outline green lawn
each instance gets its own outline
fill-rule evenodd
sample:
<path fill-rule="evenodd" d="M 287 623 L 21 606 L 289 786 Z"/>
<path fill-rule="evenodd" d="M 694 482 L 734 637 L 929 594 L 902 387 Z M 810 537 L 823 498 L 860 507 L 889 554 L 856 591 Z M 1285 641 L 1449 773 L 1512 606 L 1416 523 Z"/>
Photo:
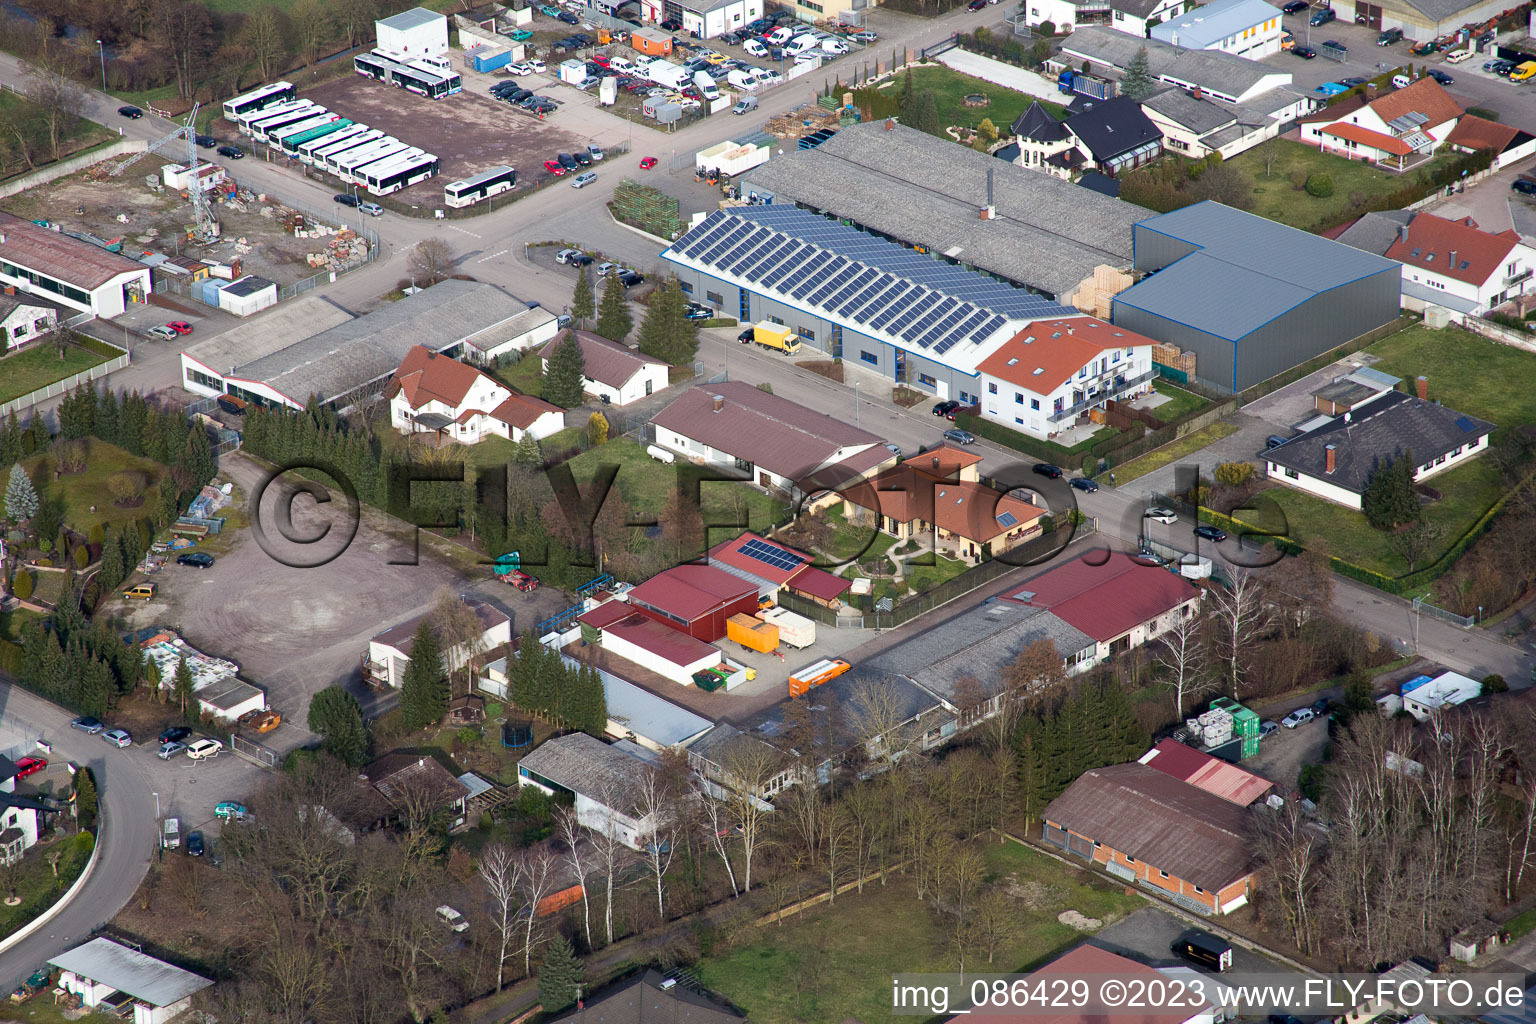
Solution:
<path fill-rule="evenodd" d="M 1115 471 L 1117 484 L 1124 483 L 1164 467 L 1196 452 L 1211 444 L 1236 432 L 1238 428 L 1223 421 L 1219 421 L 1186 435 L 1117 467 L 1110 467 Z"/>
<path fill-rule="evenodd" d="M 1402 175 L 1378 169 L 1370 164 L 1324 153 L 1318 148 L 1295 141 L 1276 138 L 1226 161 L 1224 165 L 1240 171 L 1252 186 L 1254 202 L 1253 212 L 1275 221 L 1310 230 L 1324 220 L 1334 224 L 1352 208 L 1356 192 L 1369 197 L 1394 191 L 1451 158 L 1442 156 Z M 1335 188 L 1331 196 L 1319 198 L 1292 187 L 1290 175 L 1298 171 L 1310 174 L 1325 173 L 1331 176 Z"/>
<path fill-rule="evenodd" d="M 1390 533 L 1370 526 L 1363 514 L 1291 488 L 1276 485 L 1260 493 L 1274 500 L 1285 514 L 1283 523 L 1266 514 L 1240 517 L 1250 524 L 1270 532 L 1280 532 L 1308 548 L 1321 539 L 1331 555 L 1394 578 L 1408 573 L 1407 563 L 1389 546 Z M 1478 459 L 1430 478 L 1425 484 L 1441 492 L 1443 498 L 1424 507 L 1425 519 L 1442 525 L 1445 531 L 1431 555 L 1415 564 L 1416 571 L 1429 565 L 1455 543 L 1503 494 L 1507 488 L 1500 474 L 1484 459 Z"/>
<path fill-rule="evenodd" d="M 22 902 L 13 907 L 0 903 L 0 937 L 9 935 L 48 909 L 73 882 L 88 861 L 93 840 L 88 833 L 79 833 L 89 838 L 78 844 L 73 837 L 59 840 L 46 847 L 35 847 L 21 859 L 14 882 L 16 894 Z M 56 877 L 45 856 L 54 849 L 62 849 Z M 9 889 L 13 881 L 0 869 L 0 884 Z"/>
<path fill-rule="evenodd" d="M 539 396 L 542 377 L 542 361 L 535 355 L 529 354 L 516 363 L 506 365 L 496 370 L 492 375 L 505 384 L 524 394 Z"/>
<path fill-rule="evenodd" d="M 73 345 L 66 347 L 64 360 L 60 360 L 57 347 L 53 345 L 39 345 L 0 359 L 0 405 L 9 402 L 107 361 L 105 357 Z"/>
<path fill-rule="evenodd" d="M 1417 375 L 1427 376 L 1430 397 L 1458 410 L 1488 420 L 1503 428 L 1536 422 L 1536 355 L 1457 329 L 1432 330 L 1418 325 L 1379 341 L 1365 351 L 1381 359 L 1372 368 L 1403 378 L 1410 392 Z"/>
<path fill-rule="evenodd" d="M 158 484 L 165 471 L 162 466 L 95 439 L 87 439 L 88 453 L 84 471 L 63 477 L 48 486 L 61 489 L 66 505 L 64 522 L 79 533 L 86 534 L 94 524 L 115 525 L 140 519 L 159 506 Z M 116 505 L 107 487 L 107 480 L 115 473 L 124 470 L 139 471 L 149 483 L 138 506 L 124 508 Z M 42 472 L 46 480 L 52 478 L 53 456 L 47 452 L 23 461 L 24 468 L 36 479 L 38 462 L 46 462 Z"/>
<path fill-rule="evenodd" d="M 941 125 L 975 127 L 984 119 L 989 119 L 1005 135 L 1012 124 L 1034 101 L 1034 97 L 943 67 L 920 67 L 912 70 L 914 92 L 930 90 L 934 93 Z M 904 86 L 902 73 L 877 89 L 881 95 L 899 95 Z M 971 94 L 985 94 L 991 101 L 986 107 L 966 107 L 963 98 Z M 1066 115 L 1065 107 L 1048 101 L 1042 101 L 1042 105 L 1057 118 L 1064 119 Z"/>
<path fill-rule="evenodd" d="M 835 1022 L 851 1017 L 868 1022 L 892 1020 L 891 975 L 898 972 L 956 972 L 959 966 L 948 945 L 949 932 L 926 902 L 917 901 L 911 882 L 898 875 L 884 888 L 877 883 L 786 920 L 782 926 L 766 925 L 752 934 L 747 945 L 701 960 L 694 970 L 704 984 L 732 1000 L 757 1024 L 790 1024 L 807 1020 Z M 966 960 L 968 971 L 1022 972 L 1042 965 L 1077 943 L 1085 934 L 1057 921 L 1057 915 L 1069 908 L 1106 922 L 1140 907 L 1143 901 L 1018 845 L 993 843 L 982 846 L 990 871 L 989 886 L 1006 886 L 1017 906 L 1016 934 L 989 966 L 984 955 Z"/>
<path fill-rule="evenodd" d="M 1163 380 L 1156 380 L 1155 385 L 1156 391 L 1161 395 L 1168 396 L 1170 400 L 1161 404 L 1150 410 L 1155 415 L 1166 423 L 1179 419 L 1209 405 L 1209 401 L 1196 394 L 1179 388 Z"/>

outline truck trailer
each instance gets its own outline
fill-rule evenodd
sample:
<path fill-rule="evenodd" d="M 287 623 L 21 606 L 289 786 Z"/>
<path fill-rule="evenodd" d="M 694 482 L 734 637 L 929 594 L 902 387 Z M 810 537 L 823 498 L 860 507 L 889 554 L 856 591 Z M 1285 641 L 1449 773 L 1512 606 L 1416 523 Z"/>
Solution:
<path fill-rule="evenodd" d="M 699 151 L 696 155 L 696 168 L 701 174 L 713 171 L 720 175 L 734 177 L 767 162 L 771 155 L 771 149 L 766 146 L 742 145 L 729 140 Z"/>
<path fill-rule="evenodd" d="M 1114 82 L 1081 72 L 1065 70 L 1058 75 L 1058 90 L 1063 93 L 1075 93 L 1102 100 L 1112 98 L 1118 93 Z"/>
<path fill-rule="evenodd" d="M 726 624 L 727 638 L 739 644 L 745 648 L 763 653 L 770 653 L 776 650 L 780 639 L 779 628 L 757 617 L 739 613 L 728 617 Z"/>
<path fill-rule="evenodd" d="M 780 641 L 796 648 L 802 649 L 814 644 L 816 635 L 816 626 L 815 621 L 781 607 L 771 607 L 761 612 L 761 619 L 778 627 Z"/>
<path fill-rule="evenodd" d="M 851 667 L 850 663 L 841 659 L 824 659 L 792 673 L 788 680 L 789 693 L 791 697 L 801 696 L 813 688 L 824 684 L 849 671 Z"/>

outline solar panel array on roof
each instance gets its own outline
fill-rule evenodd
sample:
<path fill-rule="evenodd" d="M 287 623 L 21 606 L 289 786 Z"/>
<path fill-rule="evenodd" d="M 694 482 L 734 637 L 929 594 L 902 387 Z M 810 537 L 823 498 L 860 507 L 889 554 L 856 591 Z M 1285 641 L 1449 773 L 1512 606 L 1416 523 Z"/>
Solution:
<path fill-rule="evenodd" d="M 786 550 L 757 539 L 750 539 L 739 549 L 741 553 L 778 569 L 787 571 L 795 568 L 801 564 L 803 559 Z"/>
<path fill-rule="evenodd" d="M 1075 311 L 1035 294 L 797 208 L 771 205 L 714 212 L 675 242 L 670 251 L 707 266 L 710 272 L 742 279 L 795 304 L 817 308 L 835 317 L 888 334 L 940 356 L 961 341 L 982 342 L 1012 318 L 1027 319 L 1071 314 Z"/>

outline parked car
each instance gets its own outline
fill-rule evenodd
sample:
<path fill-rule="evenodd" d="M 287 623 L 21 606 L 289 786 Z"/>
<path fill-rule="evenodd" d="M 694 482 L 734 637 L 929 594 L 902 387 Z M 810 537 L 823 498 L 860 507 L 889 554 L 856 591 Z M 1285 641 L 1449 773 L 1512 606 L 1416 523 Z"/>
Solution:
<path fill-rule="evenodd" d="M 241 148 L 233 145 L 225 145 L 219 147 L 216 151 L 218 155 L 234 160 L 243 159 L 245 154 Z"/>
<path fill-rule="evenodd" d="M 185 743 L 179 741 L 163 742 L 157 752 L 157 756 L 162 760 L 167 760 L 184 751 L 188 748 Z"/>
<path fill-rule="evenodd" d="M 167 325 L 158 325 L 147 330 L 147 334 L 153 337 L 169 340 L 178 337 L 177 332 Z"/>
<path fill-rule="evenodd" d="M 737 339 L 741 344 L 751 344 L 755 339 L 755 327 L 749 327 L 739 333 Z"/>
<path fill-rule="evenodd" d="M 1280 724 L 1286 728 L 1293 729 L 1314 719 L 1315 715 L 1311 708 L 1302 708 L 1294 711 L 1281 720 Z"/>
<path fill-rule="evenodd" d="M 188 833 L 186 843 L 186 852 L 188 856 L 201 857 L 205 852 L 205 842 L 203 832 L 195 830 Z"/>
<path fill-rule="evenodd" d="M 1442 86 L 1448 86 L 1453 84 L 1454 80 L 1453 76 L 1437 68 L 1431 68 L 1426 71 L 1426 74 Z"/>
<path fill-rule="evenodd" d="M 140 583 L 124 590 L 122 594 L 125 599 L 132 600 L 149 600 L 155 598 L 157 589 L 156 584 L 150 583 Z"/>
<path fill-rule="evenodd" d="M 195 143 L 201 148 L 209 149 L 214 148 L 219 144 L 215 137 L 204 135 L 195 135 Z"/>
<path fill-rule="evenodd" d="M 1511 185 L 1512 190 L 1525 195 L 1536 195 L 1536 182 L 1525 179 L 1516 179 Z"/>
<path fill-rule="evenodd" d="M 987 0 L 972 0 L 967 6 L 967 10 L 974 12 L 984 10 L 986 6 L 988 6 Z"/>
<path fill-rule="evenodd" d="M 682 27 L 682 23 L 676 19 L 669 18 L 663 20 L 659 23 L 659 27 L 664 30 L 672 32 L 681 31 Z"/>
<path fill-rule="evenodd" d="M 469 923 L 460 912 L 448 905 L 443 905 L 436 908 L 435 914 L 441 922 L 454 932 L 463 932 L 468 929 Z"/>
<path fill-rule="evenodd" d="M 1279 725 L 1272 720 L 1267 720 L 1261 723 L 1260 732 L 1261 738 L 1269 736 L 1278 731 Z"/>
<path fill-rule="evenodd" d="M 192 735 L 192 730 L 184 726 L 173 726 L 162 731 L 157 738 L 160 743 L 182 742 Z"/>
<path fill-rule="evenodd" d="M 135 106 L 127 105 L 118 108 L 119 115 L 128 119 L 139 119 L 143 117 L 143 111 Z"/>
<path fill-rule="evenodd" d="M 211 568 L 215 562 L 214 556 L 201 552 L 195 552 L 178 556 L 177 564 L 190 566 L 202 569 Z"/>
<path fill-rule="evenodd" d="M 694 302 L 689 302 L 685 311 L 685 318 L 691 320 L 705 320 L 714 317 L 714 310 L 710 307 Z"/>
<path fill-rule="evenodd" d="M 1175 524 L 1178 520 L 1177 513 L 1173 510 L 1160 506 L 1151 506 L 1144 512 L 1143 518 L 1166 524 Z"/>
<path fill-rule="evenodd" d="M 1226 532 L 1216 527 L 1204 524 L 1195 526 L 1194 531 L 1195 536 L 1215 542 L 1222 542 L 1226 540 L 1227 536 Z"/>
<path fill-rule="evenodd" d="M 901 447 L 894 443 L 886 442 L 883 446 L 893 454 L 899 457 L 903 454 Z"/>
<path fill-rule="evenodd" d="M 15 763 L 16 779 L 25 778 L 42 771 L 48 767 L 48 761 L 44 758 L 33 756 L 19 758 Z"/>
<path fill-rule="evenodd" d="M 1347 54 L 1347 46 L 1344 44 L 1335 40 L 1330 40 L 1325 41 L 1322 45 L 1326 47 L 1334 48 L 1341 53 Z"/>
<path fill-rule="evenodd" d="M 593 257 L 582 253 L 569 258 L 567 262 L 569 266 L 577 268 L 583 267 L 591 265 L 594 261 Z"/>
<path fill-rule="evenodd" d="M 568 171 L 575 170 L 578 164 L 575 158 L 570 153 L 558 153 L 556 159 L 561 167 Z"/>
<path fill-rule="evenodd" d="M 545 62 L 540 59 L 532 59 L 526 62 L 534 73 L 542 74 L 546 72 L 547 68 Z"/>
<path fill-rule="evenodd" d="M 1283 5 L 1282 10 L 1285 14 L 1295 14 L 1307 10 L 1310 5 L 1306 0 L 1291 0 Z"/>
<path fill-rule="evenodd" d="M 563 176 L 565 173 L 565 169 L 557 160 L 550 159 L 543 161 L 543 166 L 546 172 L 554 176 Z"/>
<path fill-rule="evenodd" d="M 619 274 L 619 279 L 622 285 L 626 288 L 634 287 L 644 282 L 645 278 L 643 274 L 632 270 L 625 270 Z"/>
<path fill-rule="evenodd" d="M 568 314 L 561 314 L 557 316 L 557 329 L 563 329 L 570 326 L 573 322 L 573 318 Z"/>
<path fill-rule="evenodd" d="M 623 269 L 621 265 L 610 261 L 598 265 L 595 272 L 595 276 L 601 278 L 608 276 L 609 274 Z"/>
<path fill-rule="evenodd" d="M 132 745 L 132 737 L 128 731 L 120 728 L 114 728 L 101 734 L 102 739 L 119 748 L 124 748 Z"/>
<path fill-rule="evenodd" d="M 1314 702 L 1310 708 L 1314 715 L 1320 717 L 1328 713 L 1331 703 L 1329 699 L 1325 697 Z"/>
<path fill-rule="evenodd" d="M 571 257 L 582 254 L 579 249 L 571 248 L 565 248 L 557 252 L 555 258 L 557 264 L 567 264 Z"/>
<path fill-rule="evenodd" d="M 1098 483 L 1091 478 L 1085 477 L 1078 477 L 1070 480 L 1069 483 L 1071 487 L 1089 493 L 1096 492 L 1099 488 Z"/>
<path fill-rule="evenodd" d="M 650 169 L 657 165 L 657 158 L 649 156 L 641 159 L 639 165 L 640 169 Z"/>
<path fill-rule="evenodd" d="M 382 216 L 385 211 L 381 205 L 371 202 L 363 202 L 358 207 L 359 211 L 374 217 Z"/>
<path fill-rule="evenodd" d="M 519 77 L 534 74 L 534 69 L 530 64 L 525 62 L 511 64 L 507 67 L 507 71 L 511 74 Z"/>
<path fill-rule="evenodd" d="M 571 154 L 576 164 L 582 167 L 590 167 L 592 162 L 590 154 L 582 150 L 577 150 Z"/>
<path fill-rule="evenodd" d="M 1350 88 L 1355 88 L 1367 84 L 1369 80 L 1365 78 L 1352 76 L 1353 77 L 1340 78 L 1339 83 Z"/>
<path fill-rule="evenodd" d="M 224 801 L 216 805 L 214 812 L 217 819 L 226 821 L 231 820 L 243 820 L 247 815 L 247 810 L 242 804 L 232 801 Z"/>
<path fill-rule="evenodd" d="M 604 151 L 597 143 L 589 143 L 587 147 L 587 153 L 591 160 L 596 161 L 600 161 L 604 159 Z"/>
<path fill-rule="evenodd" d="M 96 734 L 102 732 L 105 728 L 104 724 L 97 719 L 91 716 L 82 716 L 75 719 L 71 722 L 71 726 L 88 734 Z"/>
<path fill-rule="evenodd" d="M 867 29 L 852 33 L 848 37 L 866 43 L 872 43 L 878 41 L 878 36 L 876 32 L 872 30 Z"/>
<path fill-rule="evenodd" d="M 1293 47 L 1291 51 L 1292 55 L 1307 60 L 1314 59 L 1317 55 L 1316 51 L 1309 46 L 1299 46 Z"/>
<path fill-rule="evenodd" d="M 193 329 L 192 325 L 185 321 L 171 321 L 165 325 L 172 330 L 178 335 L 186 335 L 192 333 Z"/>
<path fill-rule="evenodd" d="M 1323 8 L 1315 12 L 1308 21 L 1312 27 L 1319 27 L 1337 19 L 1336 13 L 1330 8 Z"/>
<path fill-rule="evenodd" d="M 223 743 L 217 739 L 205 738 L 191 743 L 187 749 L 187 756 L 194 761 L 217 756 L 223 750 Z"/>
<path fill-rule="evenodd" d="M 571 187 L 579 189 L 596 181 L 598 176 L 596 172 L 588 171 L 576 176 L 571 183 Z"/>
<path fill-rule="evenodd" d="M 1053 479 L 1058 479 L 1062 477 L 1063 473 L 1061 469 L 1053 464 L 1045 463 L 1038 463 L 1032 466 L 1032 472 L 1038 475 Z"/>
<path fill-rule="evenodd" d="M 976 439 L 970 432 L 960 429 L 950 429 L 943 432 L 944 439 L 962 445 L 969 445 L 975 443 Z"/>
<path fill-rule="evenodd" d="M 1267 451 L 1288 443 L 1289 439 L 1281 435 L 1269 435 L 1266 440 L 1265 449 Z"/>
<path fill-rule="evenodd" d="M 953 400 L 939 401 L 933 406 L 932 411 L 933 415 L 938 416 L 944 416 L 959 407 L 959 402 Z"/>

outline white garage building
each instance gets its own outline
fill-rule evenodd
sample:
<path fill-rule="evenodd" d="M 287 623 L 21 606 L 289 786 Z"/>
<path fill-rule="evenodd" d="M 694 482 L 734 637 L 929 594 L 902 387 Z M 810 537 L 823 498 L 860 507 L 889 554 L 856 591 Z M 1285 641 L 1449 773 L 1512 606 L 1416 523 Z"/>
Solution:
<path fill-rule="evenodd" d="M 387 55 L 411 61 L 446 57 L 449 48 L 448 31 L 448 19 L 444 15 L 418 7 L 387 18 L 376 21 L 376 49 Z"/>
<path fill-rule="evenodd" d="M 14 288 L 18 293 L 36 293 L 62 305 L 103 318 L 113 318 L 125 312 L 129 304 L 143 302 L 151 290 L 151 268 L 91 243 L 40 226 L 8 214 L 0 213 L 0 283 Z"/>
<path fill-rule="evenodd" d="M 131 1004 L 133 1024 L 163 1024 L 189 1008 L 192 994 L 214 985 L 213 981 L 160 960 L 104 937 L 100 937 L 51 959 L 48 963 L 62 971 L 59 987 L 80 996 L 85 1007 L 107 1013 L 123 1011 Z"/>

